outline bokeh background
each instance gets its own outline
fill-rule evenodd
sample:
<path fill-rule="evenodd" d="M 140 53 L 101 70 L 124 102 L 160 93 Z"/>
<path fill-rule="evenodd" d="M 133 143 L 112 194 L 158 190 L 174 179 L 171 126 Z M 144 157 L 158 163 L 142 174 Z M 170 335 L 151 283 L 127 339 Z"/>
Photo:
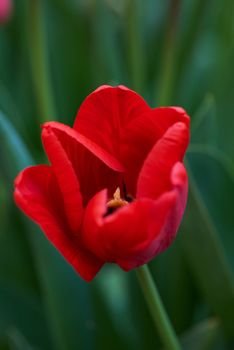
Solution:
<path fill-rule="evenodd" d="M 176 243 L 150 263 L 150 267 L 171 320 L 186 350 L 234 349 L 234 124 L 234 0 L 145 0 L 14 0 L 10 17 L 6 16 L 0 27 L 0 350 L 49 350 L 162 349 L 160 341 L 154 328 L 134 272 L 126 273 L 112 265 L 106 266 L 90 284 L 85 283 L 46 240 L 38 228 L 19 212 L 12 200 L 13 181 L 18 172 L 27 165 L 46 162 L 40 139 L 40 124 L 47 120 L 56 120 L 72 125 L 77 109 L 87 94 L 102 84 L 124 84 L 142 94 L 151 106 L 178 105 L 186 109 L 192 120 L 191 141 L 186 161 L 190 179 L 190 192 L 187 210 Z"/>

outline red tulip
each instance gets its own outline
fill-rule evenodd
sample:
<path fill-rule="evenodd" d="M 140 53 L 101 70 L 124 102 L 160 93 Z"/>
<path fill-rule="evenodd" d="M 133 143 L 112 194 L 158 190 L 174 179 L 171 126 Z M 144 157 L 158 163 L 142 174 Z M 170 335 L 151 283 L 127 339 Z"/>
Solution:
<path fill-rule="evenodd" d="M 0 23 L 4 23 L 7 22 L 11 14 L 12 10 L 12 0 L 0 0 Z"/>
<path fill-rule="evenodd" d="M 182 108 L 172 107 L 151 109 L 139 95 L 123 86 L 114 87 L 102 86 L 87 97 L 78 112 L 73 128 L 57 122 L 48 122 L 43 125 L 42 136 L 43 144 L 51 165 L 40 165 L 27 168 L 19 174 L 15 181 L 15 199 L 18 206 L 33 220 L 39 224 L 47 237 L 81 276 L 87 281 L 92 280 L 104 263 L 117 263 L 125 272 L 148 262 L 170 245 L 174 239 L 185 209 L 187 199 L 188 181 L 183 159 L 189 140 L 189 118 Z"/>

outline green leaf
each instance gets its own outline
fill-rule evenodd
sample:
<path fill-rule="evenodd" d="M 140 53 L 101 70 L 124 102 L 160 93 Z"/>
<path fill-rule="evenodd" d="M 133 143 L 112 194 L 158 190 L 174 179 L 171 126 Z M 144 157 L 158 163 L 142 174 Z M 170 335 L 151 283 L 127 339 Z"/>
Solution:
<path fill-rule="evenodd" d="M 0 318 L 0 338 L 2 338 L 9 334 L 11 330 L 16 328 L 30 340 L 37 347 L 47 350 L 51 349 L 51 345 L 45 318 L 40 300 L 31 293 L 29 293 L 22 289 L 17 288 L 12 282 L 12 284 L 0 283 L 0 311 L 1 309 Z"/>
<path fill-rule="evenodd" d="M 107 349 L 111 349 L 116 350 L 120 349 L 127 350 L 130 348 L 136 348 L 134 342 L 136 337 L 135 336 L 133 320 L 130 319 L 129 304 L 129 294 L 127 280 L 129 276 L 128 276 L 115 266 L 105 266 L 99 274 L 97 279 L 94 281 L 92 291 L 93 299 L 95 307 L 95 311 L 96 345 L 98 350 Z"/>
<path fill-rule="evenodd" d="M 0 154 L 2 159 L 6 164 L 3 165 L 7 165 L 12 176 L 13 179 L 14 175 L 23 168 L 31 164 L 33 164 L 33 160 L 29 152 L 12 125 L 7 119 L 4 114 L 0 110 L 0 132 L 2 145 Z"/>
<path fill-rule="evenodd" d="M 195 115 L 192 120 L 192 141 L 189 147 L 188 154 L 188 164 L 190 189 L 188 205 L 183 226 L 186 232 L 183 236 L 183 240 L 184 250 L 200 291 L 204 296 L 211 310 L 219 316 L 226 331 L 231 335 L 234 329 L 234 317 L 230 311 L 234 306 L 234 259 L 231 257 L 230 246 L 233 246 L 234 242 L 230 228 L 232 217 L 230 214 L 229 204 L 226 197 L 227 192 L 232 197 L 234 194 L 234 168 L 232 163 L 217 147 L 217 127 L 215 114 L 216 110 L 214 99 L 212 95 L 207 95 L 203 103 Z M 225 228 L 225 222 L 228 223 Z"/>
<path fill-rule="evenodd" d="M 192 119 L 191 132 L 191 142 L 193 143 L 206 144 L 213 145 L 217 143 L 217 133 L 216 110 L 215 101 L 212 94 L 207 94 L 205 97 L 203 102 L 197 111 L 194 115 Z"/>
<path fill-rule="evenodd" d="M 232 199 L 234 195 L 234 171 L 232 162 L 220 152 L 199 153 L 195 152 L 190 155 L 192 170 L 201 191 L 202 197 L 216 228 L 225 250 L 226 255 L 233 272 L 234 274 L 234 261 L 232 248 L 234 244 L 234 239 L 232 227 L 233 227 L 233 220 Z M 228 192 L 229 196 L 226 196 Z"/>
<path fill-rule="evenodd" d="M 191 143 L 189 147 L 188 153 L 195 154 L 200 154 L 201 156 L 205 156 L 209 158 L 214 159 L 218 164 L 219 162 L 219 166 L 223 168 L 230 180 L 234 182 L 234 162 L 223 152 L 215 146 L 204 144 Z"/>
<path fill-rule="evenodd" d="M 232 311 L 234 308 L 234 281 L 232 271 L 228 261 L 224 247 L 221 240 L 222 232 L 218 232 L 218 228 L 213 219 L 212 214 L 204 200 L 203 194 L 199 189 L 201 188 L 187 163 L 189 171 L 190 190 L 188 204 L 183 225 L 184 233 L 182 242 L 184 247 L 184 251 L 199 288 L 206 299 L 207 303 L 211 308 L 220 318 L 226 331 L 232 336 L 234 329 L 234 316 Z M 202 178 L 206 185 L 209 181 L 209 173 L 204 172 L 204 168 L 200 169 L 200 174 L 202 174 Z M 194 171 L 194 167 L 191 169 Z"/>
<path fill-rule="evenodd" d="M 125 78 L 123 75 L 123 62 L 115 39 L 118 32 L 118 26 L 116 22 L 115 14 L 110 10 L 105 2 L 101 1 L 102 2 L 93 2 L 92 17 L 93 24 L 91 28 L 92 34 L 91 38 L 93 46 L 93 58 L 91 63 L 96 63 L 91 65 L 91 68 L 93 68 L 92 73 L 98 85 L 103 83 L 103 81 L 115 83 L 124 82 Z M 96 69 L 96 65 L 98 65 L 99 69 Z"/>
<path fill-rule="evenodd" d="M 202 322 L 194 326 L 188 331 L 186 333 L 182 338 L 181 341 L 184 350 L 213 350 L 216 343 L 217 337 L 219 336 L 220 330 L 220 323 L 218 319 L 212 318 L 214 319 L 209 319 Z"/>
<path fill-rule="evenodd" d="M 13 283 L 19 288 L 25 290 L 25 292 L 32 292 L 39 295 L 40 293 L 40 289 L 38 285 L 38 281 L 28 240 L 23 228 L 17 215 L 15 206 L 14 208 L 12 202 L 10 207 L 7 207 L 5 220 L 1 221 L 0 240 L 0 283 Z M 15 220 L 8 220 L 13 217 Z"/>
<path fill-rule="evenodd" d="M 32 350 L 34 349 L 23 336 L 17 329 L 12 329 L 8 332 L 9 346 L 10 350 Z"/>
<path fill-rule="evenodd" d="M 175 329 L 179 334 L 187 328 L 187 325 L 191 323 L 193 319 L 193 314 L 198 302 L 194 282 L 191 278 L 189 269 L 187 265 L 187 260 L 185 259 L 184 252 L 182 248 L 182 234 L 179 232 L 174 244 L 162 254 L 158 255 L 151 263 L 152 268 L 159 291 L 171 321 Z"/>

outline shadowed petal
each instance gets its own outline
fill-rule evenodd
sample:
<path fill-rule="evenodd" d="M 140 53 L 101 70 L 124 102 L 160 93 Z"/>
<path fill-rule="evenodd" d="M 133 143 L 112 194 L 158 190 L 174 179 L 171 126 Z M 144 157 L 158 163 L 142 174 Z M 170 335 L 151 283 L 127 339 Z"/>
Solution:
<path fill-rule="evenodd" d="M 46 129 L 50 129 L 60 137 L 61 143 L 63 140 L 71 139 L 75 141 L 82 146 L 93 155 L 100 160 L 107 166 L 113 170 L 119 172 L 124 171 L 123 165 L 113 156 L 109 152 L 108 148 L 104 149 L 90 139 L 76 131 L 68 126 L 58 122 L 47 122 L 42 127 Z M 92 132 L 92 130 L 89 131 Z"/>
<path fill-rule="evenodd" d="M 74 237 L 71 233 L 65 216 L 63 199 L 55 177 L 50 167 L 45 165 L 40 165 L 33 167 L 27 168 L 19 174 L 15 181 L 15 191 L 14 195 L 17 205 L 33 220 L 40 226 L 50 241 L 60 252 L 65 258 L 84 279 L 88 281 L 92 279 L 104 263 L 102 262 L 91 253 L 86 251 L 82 246 L 78 246 L 78 237 Z"/>
<path fill-rule="evenodd" d="M 83 214 L 83 210 L 82 197 L 80 192 L 80 188 L 79 181 L 71 162 L 61 144 L 55 134 L 51 128 L 44 128 L 42 132 L 42 140 L 48 157 L 52 165 L 53 171 L 56 177 L 62 194 L 67 218 L 72 231 L 75 233 L 77 233 L 80 227 Z"/>
<path fill-rule="evenodd" d="M 77 178 L 80 184 L 80 188 L 83 199 L 83 204 L 86 205 L 89 200 L 96 193 L 104 188 L 108 189 L 111 195 L 113 194 L 116 188 L 121 182 L 121 176 L 120 172 L 124 171 L 123 165 L 111 155 L 107 151 L 102 149 L 84 136 L 67 126 L 60 123 L 50 122 L 43 125 L 43 139 L 46 152 L 53 165 L 53 162 L 51 157 L 54 152 L 55 147 L 58 147 L 64 151 L 75 172 Z M 57 142 L 56 146 L 52 144 L 52 145 L 45 141 L 47 137 L 47 134 L 53 135 Z"/>

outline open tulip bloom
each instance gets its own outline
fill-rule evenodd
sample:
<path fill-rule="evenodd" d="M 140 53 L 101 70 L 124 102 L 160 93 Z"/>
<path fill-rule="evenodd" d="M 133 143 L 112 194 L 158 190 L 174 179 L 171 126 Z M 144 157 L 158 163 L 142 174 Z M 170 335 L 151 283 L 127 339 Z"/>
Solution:
<path fill-rule="evenodd" d="M 105 263 L 117 263 L 125 272 L 148 262 L 170 245 L 175 237 L 186 206 L 188 187 L 187 173 L 183 163 L 183 158 L 189 142 L 189 118 L 184 110 L 178 107 L 152 108 L 136 93 L 123 86 L 114 87 L 102 86 L 87 97 L 79 109 L 73 128 L 58 122 L 47 122 L 42 127 L 42 142 L 51 165 L 39 165 L 26 168 L 15 179 L 15 201 L 24 212 L 41 227 L 47 237 L 85 281 L 90 281 Z"/>

